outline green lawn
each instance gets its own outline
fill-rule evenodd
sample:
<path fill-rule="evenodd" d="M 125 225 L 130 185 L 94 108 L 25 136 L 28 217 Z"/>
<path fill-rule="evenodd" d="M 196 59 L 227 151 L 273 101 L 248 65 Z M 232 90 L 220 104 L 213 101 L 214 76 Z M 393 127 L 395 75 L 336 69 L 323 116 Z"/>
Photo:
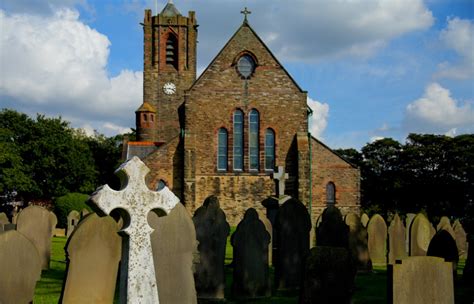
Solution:
<path fill-rule="evenodd" d="M 42 272 L 42 276 L 36 287 L 34 301 L 35 304 L 43 304 L 58 303 L 60 295 L 66 267 L 64 248 L 66 241 L 66 237 L 54 237 L 52 245 L 51 269 Z M 387 273 L 386 268 L 375 268 L 372 273 L 362 273 L 357 275 L 356 280 L 356 288 L 353 300 L 353 304 L 372 303 L 386 303 L 387 283 Z M 469 290 L 461 284 L 460 280 L 464 263 L 463 259 L 458 265 L 458 277 L 455 283 L 455 289 L 456 303 L 472 303 L 470 299 Z M 297 293 L 289 294 L 276 293 L 273 297 L 259 300 L 253 300 L 247 303 L 259 303 L 290 304 L 297 303 L 298 299 Z M 232 269 L 226 266 L 226 293 L 227 303 L 245 303 L 234 300 L 230 295 L 230 286 L 232 278 Z M 230 264 L 232 257 L 232 246 L 230 246 L 230 237 L 227 244 L 225 261 L 226 265 Z M 273 277 L 273 269 L 271 269 L 271 274 Z M 231 232 L 235 231 L 234 227 Z"/>

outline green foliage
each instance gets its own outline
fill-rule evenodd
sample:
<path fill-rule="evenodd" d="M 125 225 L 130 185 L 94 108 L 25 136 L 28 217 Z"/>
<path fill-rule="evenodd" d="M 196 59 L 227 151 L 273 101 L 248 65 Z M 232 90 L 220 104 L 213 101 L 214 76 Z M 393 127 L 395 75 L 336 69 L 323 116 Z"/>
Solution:
<path fill-rule="evenodd" d="M 67 224 L 67 216 L 73 209 L 80 212 L 84 209 L 91 210 L 89 206 L 85 203 L 89 199 L 89 195 L 80 193 L 69 193 L 65 195 L 60 197 L 55 200 L 55 207 L 54 211 L 58 219 L 58 227 L 62 228 L 66 228 Z"/>

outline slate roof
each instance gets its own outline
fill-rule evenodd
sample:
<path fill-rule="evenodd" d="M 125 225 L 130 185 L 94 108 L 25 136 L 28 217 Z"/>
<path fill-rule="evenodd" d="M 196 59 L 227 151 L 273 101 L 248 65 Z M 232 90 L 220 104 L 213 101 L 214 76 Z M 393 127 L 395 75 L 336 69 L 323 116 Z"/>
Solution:
<path fill-rule="evenodd" d="M 168 17 L 173 17 L 181 14 L 177 9 L 172 1 L 168 1 L 168 2 L 160 14 L 163 16 Z"/>

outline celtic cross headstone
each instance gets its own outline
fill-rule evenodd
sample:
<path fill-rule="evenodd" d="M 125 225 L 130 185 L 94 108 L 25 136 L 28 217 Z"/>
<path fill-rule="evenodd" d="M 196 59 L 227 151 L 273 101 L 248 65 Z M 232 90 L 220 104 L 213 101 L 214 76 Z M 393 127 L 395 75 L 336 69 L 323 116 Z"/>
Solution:
<path fill-rule="evenodd" d="M 277 195 L 278 197 L 284 195 L 285 189 L 285 179 L 286 181 L 289 177 L 287 172 L 286 174 L 283 166 L 278 166 L 278 171 L 273 174 L 273 179 L 278 181 L 278 190 Z"/>
<path fill-rule="evenodd" d="M 125 210 L 128 214 L 128 219 L 125 220 L 124 227 L 121 231 L 122 236 L 127 238 L 123 249 L 122 262 L 121 285 L 127 291 L 121 290 L 121 303 L 159 303 L 158 290 L 156 280 L 150 236 L 153 231 L 147 221 L 147 214 L 154 209 L 162 209 L 167 215 L 180 200 L 166 187 L 159 191 L 152 191 L 146 186 L 145 177 L 150 169 L 137 157 L 133 157 L 119 168 L 117 172 L 122 184 L 121 190 L 116 191 L 105 185 L 100 188 L 92 195 L 91 199 L 105 214 L 109 214 L 113 210 L 119 208 Z"/>

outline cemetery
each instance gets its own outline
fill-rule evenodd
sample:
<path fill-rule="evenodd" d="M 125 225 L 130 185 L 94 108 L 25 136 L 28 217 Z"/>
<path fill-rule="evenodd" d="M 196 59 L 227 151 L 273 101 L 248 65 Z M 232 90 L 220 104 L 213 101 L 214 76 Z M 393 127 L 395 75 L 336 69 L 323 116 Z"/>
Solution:
<path fill-rule="evenodd" d="M 270 48 L 276 38 L 263 31 L 259 37 L 247 6 L 241 12 L 239 25 L 207 67 L 197 65 L 198 23 L 195 10 L 182 15 L 172 0 L 167 0 L 162 10 L 145 9 L 140 28 L 143 32 L 143 72 L 123 74 L 140 82 L 140 98 L 125 102 L 139 107 L 132 113 L 136 124 L 132 130 L 104 122 L 114 107 L 121 108 L 113 94 L 88 94 L 106 99 L 106 105 L 91 103 L 108 128 L 121 133 L 111 137 L 71 126 L 68 121 L 39 114 L 34 118 L 12 109 L 0 109 L 0 304 L 51 303 L 205 304 L 209 303 L 334 304 L 390 303 L 399 304 L 439 304 L 474 303 L 474 134 L 455 135 L 456 128 L 444 135 L 408 133 L 404 144 L 387 137 L 375 138 L 359 149 L 333 149 L 321 141 L 323 137 L 311 133 L 315 120 L 325 129 L 329 109 L 321 120 L 309 105 L 317 104 L 303 88 L 282 64 Z M 112 74 L 100 67 L 107 85 L 133 91 L 120 77 L 107 78 Z M 68 17 L 68 24 L 84 22 L 79 12 L 65 10 L 54 18 Z M 107 51 L 92 53 L 106 64 L 111 42 L 100 36 Z M 87 29 L 91 38 L 99 33 L 87 24 L 74 30 Z M 379 48 L 387 43 L 382 39 L 366 45 Z M 0 19 L 5 20 L 16 14 L 5 14 L 0 4 Z M 78 87 L 96 81 L 78 79 Z M 354 43 L 351 53 L 365 53 Z M 445 99 L 455 103 L 438 83 Z M 68 48 L 79 53 L 89 46 Z M 331 91 L 346 91 L 335 84 Z M 472 111 L 468 101 L 465 107 L 454 108 Z M 266 17 L 257 15 L 255 25 Z"/>
<path fill-rule="evenodd" d="M 206 303 L 210 302 L 245 303 L 453 303 L 466 303 L 472 289 L 472 274 L 466 273 L 473 266 L 468 243 L 461 222 L 456 220 L 454 229 L 449 218 L 443 217 L 435 227 L 422 213 L 417 214 L 406 229 L 401 215 L 395 214 L 388 226 L 380 214 L 370 216 L 365 228 L 360 215 L 348 214 L 344 217 L 336 207 L 330 206 L 323 213 L 317 226 L 313 227 L 306 209 L 297 199 L 289 198 L 279 206 L 273 222 L 259 220 L 263 215 L 250 207 L 237 227 L 230 227 L 216 197 L 209 197 L 192 217 L 167 186 L 152 192 L 144 183 L 148 168 L 136 157 L 121 166 L 118 170 L 122 183 L 121 191 L 113 190 L 108 185 L 98 188 L 89 201 L 94 213 L 71 211 L 68 217 L 68 233 L 54 237 L 58 220 L 54 214 L 43 207 L 29 206 L 20 212 L 15 224 L 10 224 L 9 218 L 2 212 L 0 238 L 0 303 L 98 303 L 126 302 L 131 303 Z M 315 229 L 315 241 L 311 244 L 310 229 Z M 273 260 L 269 261 L 269 246 L 272 242 Z M 407 248 L 405 234 L 409 237 Z M 79 217 L 78 224 L 71 224 Z"/>

